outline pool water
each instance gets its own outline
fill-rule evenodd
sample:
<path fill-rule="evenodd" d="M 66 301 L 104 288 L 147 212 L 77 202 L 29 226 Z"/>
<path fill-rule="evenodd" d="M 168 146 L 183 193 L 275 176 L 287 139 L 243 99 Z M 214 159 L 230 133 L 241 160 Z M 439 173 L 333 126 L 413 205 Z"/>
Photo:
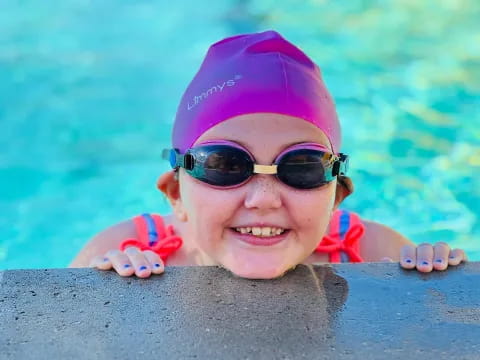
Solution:
<path fill-rule="evenodd" d="M 65 267 L 91 236 L 109 225 L 143 212 L 169 213 L 168 205 L 155 187 L 156 177 L 168 168 L 160 159 L 161 149 L 168 147 L 170 130 L 178 101 L 189 80 L 197 69 L 209 44 L 223 37 L 239 33 L 275 29 L 302 48 L 316 60 L 335 99 L 344 129 L 344 152 L 351 155 L 351 174 L 358 190 L 344 205 L 366 218 L 387 224 L 418 242 L 447 241 L 451 246 L 465 248 L 471 260 L 480 260 L 480 186 L 475 186 L 480 170 L 480 4 L 478 0 L 303 1 L 210 1 L 206 7 L 190 0 L 171 2 L 137 1 L 133 2 L 73 0 L 7 1 L 2 3 L 0 43 L 0 269 L 21 268 Z"/>

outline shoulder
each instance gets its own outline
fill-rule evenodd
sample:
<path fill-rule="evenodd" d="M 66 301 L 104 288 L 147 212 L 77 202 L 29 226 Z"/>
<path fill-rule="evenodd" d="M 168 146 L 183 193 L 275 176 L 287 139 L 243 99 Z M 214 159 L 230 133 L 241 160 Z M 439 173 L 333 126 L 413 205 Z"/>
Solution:
<path fill-rule="evenodd" d="M 96 235 L 92 239 L 92 241 L 109 241 L 112 239 L 116 239 L 121 238 L 120 242 L 121 241 L 127 238 L 133 238 L 138 236 L 137 229 L 135 222 L 135 218 L 141 218 L 141 215 L 123 221 L 113 225 L 107 228 Z M 172 216 L 162 216 L 155 214 L 147 214 L 154 216 L 152 217 L 158 216 L 156 217 L 161 218 L 164 225 L 168 225 L 172 223 Z"/>
<path fill-rule="evenodd" d="M 400 257 L 400 250 L 405 245 L 414 245 L 413 242 L 408 239 L 403 235 L 391 228 L 387 226 L 374 221 L 362 220 L 365 230 L 361 245 L 361 253 L 364 260 L 368 262 L 381 261 L 381 258 L 388 257 L 395 261 L 398 261 Z"/>
<path fill-rule="evenodd" d="M 122 238 L 122 239 L 136 236 L 135 226 L 133 220 L 134 219 L 128 219 L 108 227 L 97 234 L 92 238 L 92 241 L 106 241 L 113 238 Z"/>
<path fill-rule="evenodd" d="M 120 242 L 128 238 L 136 237 L 135 225 L 131 219 L 130 220 L 126 220 L 113 225 L 101 231 L 90 239 L 73 260 L 69 267 L 88 267 L 92 259 L 97 256 L 104 255 L 107 251 L 118 248 Z"/>

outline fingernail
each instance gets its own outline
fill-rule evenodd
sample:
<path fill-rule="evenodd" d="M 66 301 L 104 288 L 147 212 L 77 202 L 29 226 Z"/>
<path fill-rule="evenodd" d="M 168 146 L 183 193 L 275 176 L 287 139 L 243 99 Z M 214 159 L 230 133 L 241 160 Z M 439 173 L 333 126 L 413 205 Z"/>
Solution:
<path fill-rule="evenodd" d="M 454 259 L 456 257 L 452 255 L 448 257 L 451 259 Z"/>
<path fill-rule="evenodd" d="M 138 269 L 141 271 L 145 270 L 148 268 L 146 266 L 142 266 Z"/>
<path fill-rule="evenodd" d="M 429 262 L 425 261 L 424 262 L 423 260 L 422 265 L 429 265 Z"/>
<path fill-rule="evenodd" d="M 436 259 L 435 262 L 437 263 L 441 263 L 444 261 L 441 259 Z"/>
<path fill-rule="evenodd" d="M 129 264 L 124 264 L 124 268 L 128 268 L 132 265 Z"/>
<path fill-rule="evenodd" d="M 159 268 L 160 266 L 160 264 L 159 263 L 155 263 L 154 266 L 154 267 Z"/>
<path fill-rule="evenodd" d="M 103 257 L 103 262 L 105 262 L 109 261 L 109 259 L 105 257 L 104 259 Z"/>
<path fill-rule="evenodd" d="M 406 264 L 407 263 L 411 263 L 413 261 L 410 259 L 405 259 Z"/>

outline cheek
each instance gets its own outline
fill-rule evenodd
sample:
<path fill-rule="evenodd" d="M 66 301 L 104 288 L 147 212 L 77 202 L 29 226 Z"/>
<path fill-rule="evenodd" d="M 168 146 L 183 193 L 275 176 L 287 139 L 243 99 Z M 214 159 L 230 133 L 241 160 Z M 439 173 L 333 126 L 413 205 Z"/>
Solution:
<path fill-rule="evenodd" d="M 306 192 L 298 192 L 293 198 L 294 202 L 289 201 L 291 212 L 297 225 L 301 232 L 306 233 L 316 239 L 324 235 L 329 224 L 335 201 L 335 185 L 332 183 L 322 189 Z"/>
<path fill-rule="evenodd" d="M 223 231 L 224 225 L 233 215 L 235 210 L 238 206 L 239 201 L 231 191 L 224 191 L 212 188 L 193 179 L 186 174 L 182 174 L 183 178 L 180 183 L 180 191 L 184 208 L 187 213 L 188 221 L 195 233 L 209 234 L 216 236 L 219 231 Z"/>

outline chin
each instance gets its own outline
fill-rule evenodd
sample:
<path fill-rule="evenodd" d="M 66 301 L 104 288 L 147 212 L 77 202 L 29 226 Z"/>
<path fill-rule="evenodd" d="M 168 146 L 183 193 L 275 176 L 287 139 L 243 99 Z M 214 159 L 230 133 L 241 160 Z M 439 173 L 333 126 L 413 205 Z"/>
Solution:
<path fill-rule="evenodd" d="M 287 272 L 294 269 L 296 265 L 292 265 L 288 266 L 282 265 L 284 266 L 272 267 L 273 266 L 265 267 L 241 267 L 237 268 L 225 267 L 232 272 L 232 274 L 238 277 L 249 279 L 274 279 L 282 277 Z"/>

